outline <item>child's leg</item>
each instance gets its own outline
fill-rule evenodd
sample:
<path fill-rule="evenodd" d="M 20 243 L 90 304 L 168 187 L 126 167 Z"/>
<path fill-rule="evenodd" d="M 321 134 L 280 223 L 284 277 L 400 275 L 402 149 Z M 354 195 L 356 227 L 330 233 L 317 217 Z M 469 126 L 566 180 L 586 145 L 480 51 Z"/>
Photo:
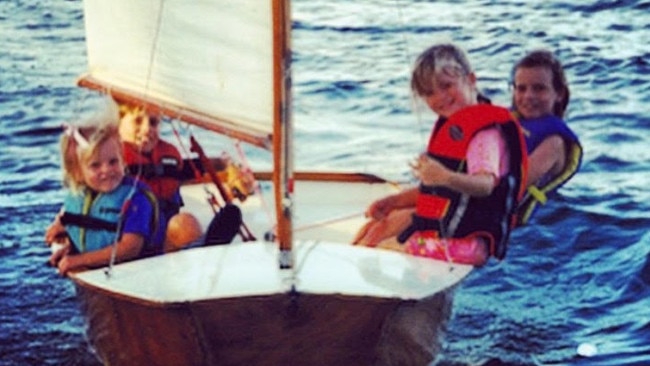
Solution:
<path fill-rule="evenodd" d="M 405 251 L 405 247 L 406 246 L 401 243 L 399 243 L 396 236 L 392 236 L 381 241 L 376 245 L 377 248 L 386 249 L 400 252 L 404 252 Z"/>
<path fill-rule="evenodd" d="M 409 226 L 413 211 L 412 209 L 401 209 L 392 211 L 386 218 L 379 220 L 371 220 L 362 227 L 356 235 L 352 243 L 356 245 L 371 246 L 369 247 L 381 246 L 381 242 L 385 240 L 389 240 L 397 236 Z"/>

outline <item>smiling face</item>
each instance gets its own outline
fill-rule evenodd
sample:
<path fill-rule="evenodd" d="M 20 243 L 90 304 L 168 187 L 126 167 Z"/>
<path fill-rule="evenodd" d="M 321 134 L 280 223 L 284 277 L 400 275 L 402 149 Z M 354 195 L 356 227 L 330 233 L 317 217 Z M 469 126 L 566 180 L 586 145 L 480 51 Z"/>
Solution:
<path fill-rule="evenodd" d="M 448 117 L 457 111 L 471 105 L 476 104 L 476 79 L 473 73 L 465 75 L 449 72 L 437 72 L 433 78 L 431 89 L 425 94 L 421 96 L 428 106 L 438 115 L 444 117 Z"/>
<path fill-rule="evenodd" d="M 133 144 L 141 151 L 145 153 L 151 152 L 159 140 L 159 121 L 157 118 L 147 115 L 144 111 L 136 109 L 127 112 L 121 117 L 119 125 L 119 133 L 122 141 Z"/>
<path fill-rule="evenodd" d="M 94 152 L 80 162 L 80 167 L 86 186 L 95 191 L 101 193 L 107 193 L 112 191 L 118 187 L 124 176 L 125 172 L 120 142 L 115 138 L 109 138 L 97 146 Z"/>
<path fill-rule="evenodd" d="M 556 104 L 561 103 L 563 95 L 554 89 L 553 84 L 553 76 L 552 72 L 549 68 L 541 67 L 520 67 L 515 71 L 514 78 L 514 90 L 513 99 L 516 110 L 526 119 L 536 118 L 551 115 L 553 115 Z"/>
<path fill-rule="evenodd" d="M 452 44 L 438 44 L 428 48 L 417 58 L 411 79 L 411 88 L 415 96 L 420 97 L 434 113 L 442 117 L 447 117 L 461 109 L 477 103 L 478 91 L 476 85 L 476 77 L 463 50 Z"/>

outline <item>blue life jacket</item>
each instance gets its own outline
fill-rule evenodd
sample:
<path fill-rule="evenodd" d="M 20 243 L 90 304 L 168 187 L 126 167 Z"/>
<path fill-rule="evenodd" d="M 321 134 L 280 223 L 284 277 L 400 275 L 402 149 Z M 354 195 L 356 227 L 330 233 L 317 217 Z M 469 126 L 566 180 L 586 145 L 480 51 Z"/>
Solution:
<path fill-rule="evenodd" d="M 131 177 L 125 177 L 120 185 L 110 193 L 97 193 L 87 189 L 79 194 L 69 194 L 64 201 L 64 211 L 62 222 L 77 252 L 85 252 L 97 250 L 112 245 L 119 237 L 118 232 L 121 228 L 121 222 L 126 211 L 125 206 L 131 203 L 132 196 L 144 194 L 151 205 L 153 214 L 149 222 L 150 232 L 145 241 L 141 254 L 142 256 L 158 254 L 162 251 L 162 239 L 159 232 L 159 208 L 155 197 L 143 183 L 134 181 Z"/>
<path fill-rule="evenodd" d="M 532 185 L 528 187 L 524 197 L 521 202 L 517 210 L 517 221 L 518 225 L 522 225 L 528 222 L 530 218 L 539 205 L 547 203 L 547 195 L 551 192 L 555 191 L 569 180 L 578 170 L 581 164 L 583 152 L 581 145 L 578 138 L 562 119 L 553 115 L 531 119 L 520 119 L 520 123 L 524 131 L 524 136 L 528 153 L 530 154 L 547 138 L 553 135 L 560 135 L 563 139 L 567 147 L 567 160 L 563 170 L 557 175 L 543 179 L 539 186 Z"/>

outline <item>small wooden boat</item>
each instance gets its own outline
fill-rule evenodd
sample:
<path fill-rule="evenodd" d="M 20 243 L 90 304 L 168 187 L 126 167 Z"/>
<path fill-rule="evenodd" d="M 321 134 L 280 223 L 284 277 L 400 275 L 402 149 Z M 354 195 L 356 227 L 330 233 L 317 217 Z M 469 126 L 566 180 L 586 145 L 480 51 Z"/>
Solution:
<path fill-rule="evenodd" d="M 77 289 L 87 323 L 88 339 L 100 360 L 107 365 L 315 365 L 421 364 L 435 356 L 439 333 L 449 315 L 454 286 L 470 272 L 472 267 L 419 258 L 396 252 L 349 245 L 354 234 L 364 222 L 363 211 L 371 201 L 400 188 L 394 184 L 367 174 L 325 172 L 299 173 L 293 171 L 292 149 L 289 0 L 200 0 L 192 1 L 164 0 L 84 0 L 88 50 L 88 74 L 81 78 L 79 84 L 146 107 L 151 113 L 159 113 L 270 150 L 274 159 L 269 181 L 260 181 L 261 190 L 238 204 L 255 241 L 236 240 L 228 245 L 201 247 L 69 275 Z M 183 186 L 184 209 L 201 218 L 205 227 L 214 214 L 205 202 L 205 182 Z M 272 202 L 274 211 L 265 210 L 265 202 Z"/>

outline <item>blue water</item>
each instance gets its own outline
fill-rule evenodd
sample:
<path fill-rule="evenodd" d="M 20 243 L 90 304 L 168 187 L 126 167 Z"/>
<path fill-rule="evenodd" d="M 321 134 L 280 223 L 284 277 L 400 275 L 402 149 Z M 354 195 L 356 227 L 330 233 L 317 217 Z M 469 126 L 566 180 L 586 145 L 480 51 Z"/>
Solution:
<path fill-rule="evenodd" d="M 294 74 L 297 147 L 297 167 L 350 168 L 402 179 L 408 178 L 407 162 L 424 146 L 433 117 L 423 111 L 414 113 L 408 91 L 409 67 L 416 54 L 435 41 L 451 40 L 468 50 L 483 91 L 499 104 L 509 103 L 508 77 L 512 63 L 527 51 L 542 45 L 555 50 L 566 66 L 572 94 L 567 121 L 582 139 L 585 150 L 583 169 L 537 216 L 533 224 L 514 232 L 506 261 L 475 270 L 458 291 L 440 365 L 650 365 L 650 188 L 650 114 L 650 43 L 649 1 L 559 1 L 531 2 L 511 0 L 490 1 L 350 0 L 301 0 L 294 2 Z M 1 0 L 0 5 L 0 177 L 0 365 L 96 365 L 84 341 L 83 325 L 70 282 L 60 279 L 45 263 L 49 253 L 42 241 L 43 231 L 57 210 L 62 196 L 57 145 L 60 123 L 74 119 L 87 108 L 89 93 L 74 87 L 75 78 L 84 71 L 85 55 L 81 1 Z M 576 351 L 580 344 L 590 344 L 598 349 L 594 357 L 580 357 Z M 266 163 L 267 155 L 252 149 L 249 157 L 253 165 Z"/>

